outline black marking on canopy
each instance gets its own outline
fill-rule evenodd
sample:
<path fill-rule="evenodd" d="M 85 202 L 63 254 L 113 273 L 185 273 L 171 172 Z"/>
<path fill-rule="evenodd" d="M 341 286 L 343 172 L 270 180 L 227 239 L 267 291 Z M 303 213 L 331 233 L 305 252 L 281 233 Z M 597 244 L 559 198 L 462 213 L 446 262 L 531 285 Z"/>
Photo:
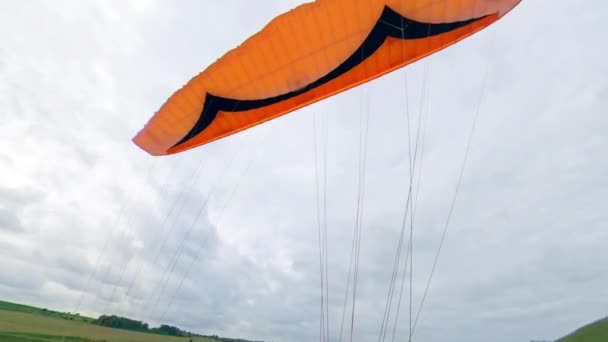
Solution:
<path fill-rule="evenodd" d="M 370 33 L 358 49 L 335 69 L 312 83 L 300 89 L 269 98 L 254 100 L 242 100 L 226 98 L 207 93 L 205 99 L 203 108 L 197 121 L 191 130 L 179 141 L 173 147 L 183 144 L 207 128 L 213 121 L 219 111 L 230 112 L 246 111 L 275 104 L 307 92 L 328 82 L 346 73 L 364 61 L 376 52 L 388 37 L 408 40 L 425 38 L 446 33 L 470 24 L 485 17 L 475 18 L 464 21 L 437 24 L 420 22 L 404 17 L 386 5 L 384 10 Z"/>

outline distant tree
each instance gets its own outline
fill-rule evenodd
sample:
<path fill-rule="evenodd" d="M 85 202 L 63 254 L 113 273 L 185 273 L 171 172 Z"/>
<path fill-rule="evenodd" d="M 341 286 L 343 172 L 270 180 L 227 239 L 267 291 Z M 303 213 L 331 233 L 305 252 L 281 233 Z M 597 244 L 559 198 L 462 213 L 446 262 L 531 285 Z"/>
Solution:
<path fill-rule="evenodd" d="M 121 329 L 137 331 L 141 331 L 143 332 L 148 331 L 148 325 L 145 323 L 127 318 L 113 315 L 109 316 L 105 315 L 101 315 L 98 319 L 96 319 L 93 323 L 104 326 Z"/>
<path fill-rule="evenodd" d="M 152 329 L 152 331 L 162 334 L 166 335 L 175 336 L 182 336 L 186 335 L 178 328 L 173 326 L 163 324 L 157 328 Z"/>

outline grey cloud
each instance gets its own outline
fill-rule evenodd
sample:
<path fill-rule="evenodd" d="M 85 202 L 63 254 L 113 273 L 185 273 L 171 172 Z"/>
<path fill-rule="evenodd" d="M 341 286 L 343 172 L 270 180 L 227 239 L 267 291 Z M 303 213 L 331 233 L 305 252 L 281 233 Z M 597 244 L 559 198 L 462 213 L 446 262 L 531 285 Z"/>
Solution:
<path fill-rule="evenodd" d="M 45 197 L 41 192 L 27 188 L 4 188 L 0 188 L 0 230 L 4 230 L 16 232 L 24 231 L 26 229 L 22 221 L 25 214 L 25 210 L 31 205 L 36 205 Z"/>
<path fill-rule="evenodd" d="M 7 208 L 0 208 L 0 226 L 2 230 L 15 231 L 19 231 L 23 230 L 20 220 L 16 213 L 12 211 Z"/>
<path fill-rule="evenodd" d="M 41 274 L 36 272 L 30 273 L 25 273 L 21 271 L 25 265 L 25 267 L 30 267 L 36 270 L 40 270 L 41 267 L 34 265 L 30 265 L 26 262 L 20 261 L 13 255 L 6 257 L 2 257 L 1 263 L 3 272 L 0 275 L 0 285 L 10 288 L 20 289 L 25 292 L 33 291 L 37 291 L 43 286 L 45 279 Z"/>

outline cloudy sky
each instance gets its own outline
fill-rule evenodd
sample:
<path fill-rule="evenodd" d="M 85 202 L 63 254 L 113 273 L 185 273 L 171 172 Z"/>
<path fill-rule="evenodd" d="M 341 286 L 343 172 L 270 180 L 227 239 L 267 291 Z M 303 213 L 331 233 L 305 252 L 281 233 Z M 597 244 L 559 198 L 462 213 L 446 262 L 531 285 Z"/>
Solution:
<path fill-rule="evenodd" d="M 455 46 L 403 70 L 233 137 L 173 157 L 151 158 L 129 141 L 173 90 L 276 16 L 302 2 L 293 0 L 236 1 L 22 1 L 4 2 L 0 19 L 0 299 L 89 314 L 118 313 L 156 324 L 164 322 L 202 333 L 278 341 L 311 341 L 319 338 L 320 297 L 316 172 L 326 170 L 330 336 L 337 341 L 342 313 L 357 204 L 360 117 L 369 114 L 364 206 L 354 334 L 357 340 L 378 339 L 409 185 L 409 169 L 406 102 L 414 128 L 420 117 L 424 138 L 416 175 L 412 287 L 414 315 L 420 304 L 457 184 L 475 111 L 480 110 L 462 182 L 441 253 L 413 338 L 428 341 L 522 341 L 557 338 L 583 324 L 608 314 L 608 205 L 608 136 L 608 67 L 602 18 L 608 9 L 605 2 L 527 0 L 496 25 Z M 409 327 L 409 287 L 407 277 L 397 325 L 397 337 L 405 340 Z M 314 144 L 320 160 L 325 152 L 327 165 L 315 167 Z M 326 145 L 321 142 L 322 123 L 328 128 Z"/>

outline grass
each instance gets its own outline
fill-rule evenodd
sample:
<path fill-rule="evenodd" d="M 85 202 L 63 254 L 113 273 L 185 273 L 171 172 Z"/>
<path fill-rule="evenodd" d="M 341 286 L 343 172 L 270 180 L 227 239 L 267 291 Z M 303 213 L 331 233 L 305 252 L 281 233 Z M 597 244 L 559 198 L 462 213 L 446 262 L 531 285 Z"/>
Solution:
<path fill-rule="evenodd" d="M 0 310 L 0 341 L 11 341 L 20 342 L 24 341 L 35 342 L 52 342 L 56 341 L 75 342 L 141 342 L 159 342 L 163 341 L 172 342 L 186 342 L 191 338 L 181 337 L 172 337 L 160 335 L 135 332 L 125 330 L 115 329 L 90 324 L 85 321 L 69 320 L 42 313 L 42 309 L 16 304 L 2 302 Z M 200 337 L 192 337 L 192 342 L 215 342 L 216 340 Z"/>
<path fill-rule="evenodd" d="M 217 340 L 203 337 L 175 337 L 130 331 L 99 326 L 91 323 L 94 319 L 89 317 L 49 310 L 26 305 L 0 301 L 0 342 L 6 341 L 17 342 L 150 342 L 184 342 L 188 341 L 197 342 L 217 342 Z M 557 342 L 608 342 L 608 317 L 582 327 L 570 334 L 555 341 Z"/>
<path fill-rule="evenodd" d="M 70 336 L 61 336 L 45 334 L 30 333 L 16 332 L 0 332 L 0 341 L 15 341 L 19 342 L 23 341 L 34 342 L 42 342 L 63 341 L 68 342 L 72 341 L 83 342 L 100 342 L 86 338 Z"/>
<path fill-rule="evenodd" d="M 557 342 L 608 342 L 608 317 L 594 322 L 578 329 L 572 333 L 556 341 Z"/>
<path fill-rule="evenodd" d="M 10 302 L 0 301 L 0 310 L 12 311 L 21 312 L 52 317 L 75 320 L 89 323 L 94 321 L 94 319 L 89 317 L 83 316 L 76 314 L 67 313 L 44 309 L 26 305 L 13 303 Z"/>

